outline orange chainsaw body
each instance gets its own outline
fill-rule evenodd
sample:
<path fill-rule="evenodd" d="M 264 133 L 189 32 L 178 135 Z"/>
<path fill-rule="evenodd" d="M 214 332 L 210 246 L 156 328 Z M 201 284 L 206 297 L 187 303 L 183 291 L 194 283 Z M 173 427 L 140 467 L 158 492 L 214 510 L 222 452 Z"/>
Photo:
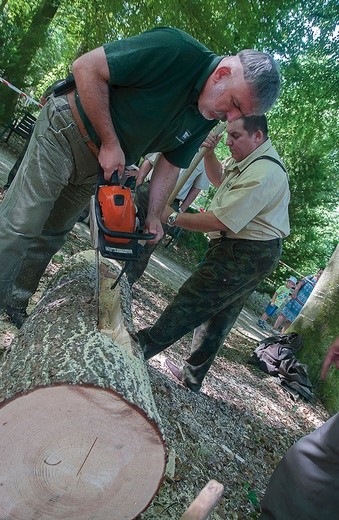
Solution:
<path fill-rule="evenodd" d="M 119 232 L 133 233 L 135 231 L 136 223 L 136 210 L 130 189 L 115 185 L 108 185 L 106 186 L 100 186 L 98 193 L 98 201 L 100 206 L 103 222 L 106 228 L 112 231 Z M 131 239 L 115 238 L 104 235 L 104 237 L 107 242 L 120 243 L 129 243 Z"/>

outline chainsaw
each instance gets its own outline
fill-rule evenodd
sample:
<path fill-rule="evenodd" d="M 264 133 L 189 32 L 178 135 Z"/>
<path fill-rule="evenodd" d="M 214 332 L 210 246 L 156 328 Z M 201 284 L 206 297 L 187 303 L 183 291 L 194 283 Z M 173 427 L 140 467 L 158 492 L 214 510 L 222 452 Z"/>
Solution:
<path fill-rule="evenodd" d="M 96 294 L 97 302 L 99 302 L 99 292 L 100 288 L 99 273 L 99 254 L 106 258 L 124 261 L 125 265 L 111 287 L 112 291 L 116 286 L 121 278 L 133 261 L 137 260 L 142 250 L 144 241 L 155 239 L 155 234 L 144 233 L 138 217 L 138 212 L 134 202 L 132 193 L 130 188 L 119 184 L 118 171 L 113 173 L 109 181 L 105 181 L 103 169 L 99 167 L 97 188 L 95 194 L 91 197 L 90 210 L 90 221 L 92 244 L 95 250 L 96 258 Z M 99 306 L 97 309 L 99 315 Z"/>

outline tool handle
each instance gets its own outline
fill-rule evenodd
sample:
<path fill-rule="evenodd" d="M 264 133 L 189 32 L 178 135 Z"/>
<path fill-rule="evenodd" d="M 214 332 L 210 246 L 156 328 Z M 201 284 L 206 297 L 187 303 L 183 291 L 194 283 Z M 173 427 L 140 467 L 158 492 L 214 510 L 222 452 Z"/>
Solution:
<path fill-rule="evenodd" d="M 107 181 L 104 176 L 104 171 L 100 164 L 99 163 L 98 170 L 98 178 L 97 185 L 99 186 L 106 185 L 110 186 L 114 185 L 115 186 L 119 186 L 120 184 L 118 174 L 118 170 L 115 170 L 112 174 L 110 180 Z"/>
<path fill-rule="evenodd" d="M 169 198 L 166 205 L 171 205 L 178 194 L 195 169 L 203 158 L 207 150 L 205 147 L 201 147 L 189 166 L 182 175 L 178 181 Z M 216 136 L 223 132 L 226 127 L 227 123 L 225 122 L 221 122 L 212 130 L 211 134 L 216 135 Z"/>
<path fill-rule="evenodd" d="M 101 214 L 99 202 L 96 197 L 95 202 L 95 213 L 97 224 L 100 230 L 106 235 L 113 238 L 123 238 L 127 239 L 146 240 L 150 240 L 154 239 L 157 235 L 150 233 L 135 233 L 125 232 L 113 231 L 106 227 L 103 222 Z"/>

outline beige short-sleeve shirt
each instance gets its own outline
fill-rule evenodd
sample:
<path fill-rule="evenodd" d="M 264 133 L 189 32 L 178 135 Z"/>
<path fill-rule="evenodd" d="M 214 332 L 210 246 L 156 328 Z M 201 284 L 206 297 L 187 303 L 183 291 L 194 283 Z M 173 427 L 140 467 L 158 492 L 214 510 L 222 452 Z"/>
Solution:
<path fill-rule="evenodd" d="M 260 159 L 251 164 L 255 159 L 263 155 L 270 156 L 282 163 L 269 138 L 263 144 L 242 161 L 237 163 L 233 158 L 226 160 L 223 173 L 224 179 L 213 198 L 209 208 L 214 214 L 229 230 L 225 235 L 229 238 L 235 238 L 255 240 L 269 240 L 286 237 L 290 231 L 288 208 L 290 197 L 287 173 L 279 165 L 268 159 Z M 208 234 L 210 238 L 220 238 L 220 232 L 212 232 Z"/>

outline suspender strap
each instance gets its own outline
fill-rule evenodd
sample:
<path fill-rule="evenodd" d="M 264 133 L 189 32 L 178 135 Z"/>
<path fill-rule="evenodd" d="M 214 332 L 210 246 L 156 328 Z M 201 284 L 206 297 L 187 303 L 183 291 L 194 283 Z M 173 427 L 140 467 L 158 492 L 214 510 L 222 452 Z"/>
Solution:
<path fill-rule="evenodd" d="M 241 171 L 239 175 L 240 175 L 251 165 L 255 162 L 259 160 L 263 160 L 264 159 L 269 160 L 279 165 L 286 174 L 287 174 L 287 172 L 285 168 L 280 161 L 279 161 L 273 157 L 265 155 L 264 155 L 256 158 L 252 161 Z M 222 231 L 220 232 L 221 238 L 226 238 L 227 236 L 226 232 L 224 231 Z"/>
<path fill-rule="evenodd" d="M 247 165 L 241 172 L 242 173 L 251 165 L 256 161 L 264 159 L 269 160 L 277 164 L 282 168 L 285 173 L 287 173 L 286 169 L 285 168 L 280 161 L 276 159 L 273 157 L 267 155 L 263 155 L 256 158 Z"/>

